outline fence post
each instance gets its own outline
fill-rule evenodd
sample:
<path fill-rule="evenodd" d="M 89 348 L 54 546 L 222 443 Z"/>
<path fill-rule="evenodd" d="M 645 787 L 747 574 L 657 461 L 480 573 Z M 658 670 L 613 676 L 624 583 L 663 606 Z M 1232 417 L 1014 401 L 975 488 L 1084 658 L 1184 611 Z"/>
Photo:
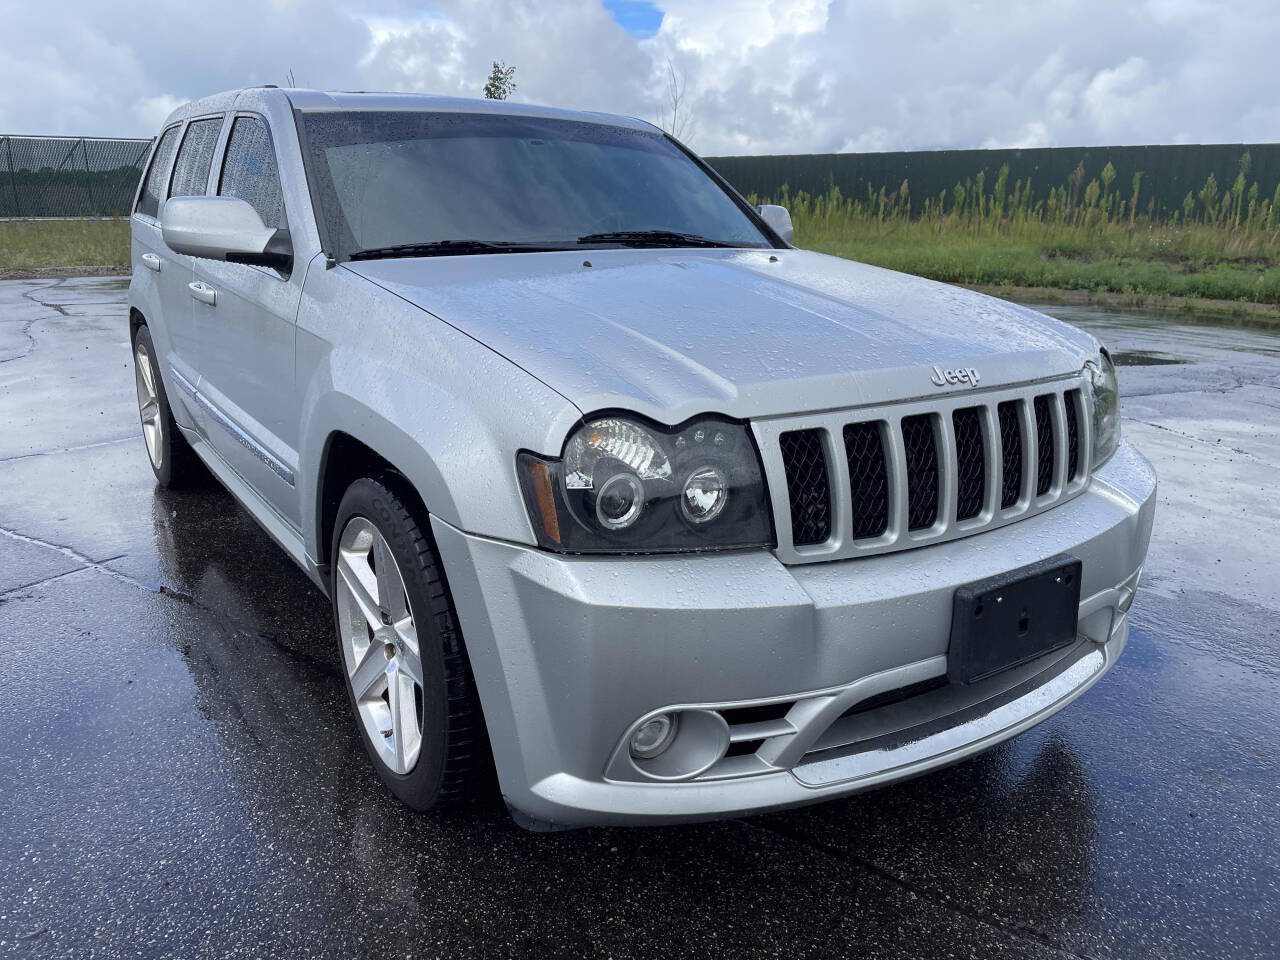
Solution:
<path fill-rule="evenodd" d="M 96 202 L 95 204 L 92 188 L 92 176 L 89 169 L 87 153 L 87 144 L 84 138 L 81 138 L 80 144 L 86 177 L 85 185 L 88 196 L 90 209 L 96 217 Z"/>
<path fill-rule="evenodd" d="M 21 216 L 18 206 L 18 193 L 16 187 L 16 179 L 13 164 L 11 138 L 6 135 L 3 139 L 5 147 L 8 166 L 9 179 L 13 201 L 13 216 Z"/>

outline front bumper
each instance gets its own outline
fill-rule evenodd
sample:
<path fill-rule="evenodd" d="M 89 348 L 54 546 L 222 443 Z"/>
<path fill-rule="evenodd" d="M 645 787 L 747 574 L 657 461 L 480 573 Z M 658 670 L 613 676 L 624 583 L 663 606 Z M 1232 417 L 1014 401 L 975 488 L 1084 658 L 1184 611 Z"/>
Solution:
<path fill-rule="evenodd" d="M 1115 661 L 1128 640 L 1127 612 L 1148 546 L 1154 510 L 1155 474 L 1141 455 L 1125 443 L 1080 496 L 1052 510 L 1006 527 L 944 544 L 853 560 L 786 566 L 768 552 L 624 558 L 562 557 L 520 545 L 474 537 L 433 518 L 433 526 L 476 676 L 503 793 L 511 806 L 537 823 L 560 825 L 679 822 L 783 808 L 846 794 L 927 771 L 986 749 L 1054 714 L 1098 680 Z M 959 586 L 1059 554 L 1068 552 L 1083 561 L 1079 637 L 1075 645 L 970 687 L 930 685 L 945 674 L 953 592 Z M 629 759 L 624 739 L 642 717 L 667 708 L 691 709 L 689 729 L 729 755 L 708 765 L 642 769 Z M 863 710 L 852 709 L 904 688 L 920 689 L 919 695 Z"/>

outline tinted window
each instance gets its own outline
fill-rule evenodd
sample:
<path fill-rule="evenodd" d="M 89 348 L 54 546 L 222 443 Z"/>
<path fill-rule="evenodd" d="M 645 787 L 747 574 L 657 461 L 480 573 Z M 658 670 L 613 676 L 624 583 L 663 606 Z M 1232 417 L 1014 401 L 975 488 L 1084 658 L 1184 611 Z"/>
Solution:
<path fill-rule="evenodd" d="M 212 157 L 222 122 L 221 117 L 194 121 L 189 124 L 178 153 L 171 181 L 169 196 L 183 196 L 202 195 L 206 193 Z"/>
<path fill-rule="evenodd" d="M 355 111 L 303 114 L 310 166 L 330 242 L 339 258 L 370 248 L 460 240 L 570 247 L 599 240 L 591 235 L 637 231 L 656 231 L 694 234 L 728 246 L 763 247 L 770 245 L 746 213 L 701 167 L 660 132 L 570 120 L 454 113 Z"/>
<path fill-rule="evenodd" d="M 219 194 L 241 198 L 252 205 L 266 225 L 281 228 L 287 227 L 284 210 L 280 178 L 270 138 L 264 123 L 256 118 L 240 117 L 235 120 L 225 153 L 219 190 Z"/>
<path fill-rule="evenodd" d="M 151 164 L 145 184 L 139 198 L 137 212 L 154 218 L 159 216 L 159 204 L 164 192 L 164 186 L 176 145 L 178 127 L 174 126 L 164 131 L 153 153 Z"/>

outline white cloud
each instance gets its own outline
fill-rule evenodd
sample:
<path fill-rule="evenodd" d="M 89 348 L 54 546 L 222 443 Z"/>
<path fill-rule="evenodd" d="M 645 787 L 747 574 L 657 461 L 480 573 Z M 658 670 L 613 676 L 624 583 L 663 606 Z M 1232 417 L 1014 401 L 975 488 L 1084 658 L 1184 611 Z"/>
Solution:
<path fill-rule="evenodd" d="M 170 113 L 183 103 L 185 99 L 169 94 L 159 94 L 138 99 L 133 105 L 132 114 L 141 128 L 151 130 L 155 130 L 159 128 Z"/>
<path fill-rule="evenodd" d="M 246 83 L 283 82 L 289 69 L 305 85 L 479 95 L 493 59 L 517 66 L 517 99 L 656 118 L 664 112 L 667 59 L 684 75 L 695 148 L 704 154 L 1197 141 L 1262 141 L 1280 137 L 1280 111 L 1272 100 L 1274 51 L 1280 43 L 1280 5 L 1271 0 L 1142 0 L 1122 5 L 1103 0 L 956 3 L 944 0 L 652 0 L 665 16 L 653 36 L 631 36 L 594 0 L 436 0 L 429 9 L 411 0 L 369 0 L 366 11 L 338 0 L 221 0 L 216 17 L 178 0 L 155 0 L 144 17 L 125 17 L 100 0 L 63 0 L 55 5 L 0 0 L 0 131 L 149 135 L 170 103 Z"/>

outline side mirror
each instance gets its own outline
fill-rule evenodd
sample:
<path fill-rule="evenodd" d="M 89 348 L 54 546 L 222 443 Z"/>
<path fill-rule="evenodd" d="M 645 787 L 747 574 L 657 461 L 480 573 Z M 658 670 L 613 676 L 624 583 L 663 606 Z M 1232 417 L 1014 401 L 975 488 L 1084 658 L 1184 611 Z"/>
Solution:
<path fill-rule="evenodd" d="M 293 257 L 288 231 L 266 226 L 252 206 L 240 198 L 219 196 L 189 196 L 169 198 L 165 203 L 161 215 L 162 236 L 167 246 L 177 253 L 201 258 L 272 267 L 286 272 L 291 269 Z"/>
<path fill-rule="evenodd" d="M 764 204 L 758 206 L 757 209 L 762 218 L 781 238 L 785 242 L 790 245 L 794 240 L 794 231 L 791 218 L 787 208 L 779 205 Z"/>

